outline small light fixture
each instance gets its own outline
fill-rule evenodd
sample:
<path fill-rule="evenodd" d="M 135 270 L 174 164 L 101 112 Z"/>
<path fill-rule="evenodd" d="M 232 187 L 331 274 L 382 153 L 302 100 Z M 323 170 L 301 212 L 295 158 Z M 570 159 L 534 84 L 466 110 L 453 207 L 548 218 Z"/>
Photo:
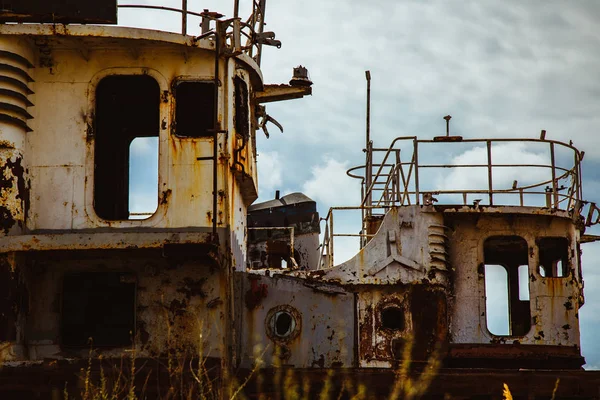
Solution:
<path fill-rule="evenodd" d="M 293 69 L 293 76 L 289 83 L 292 86 L 311 86 L 313 82 L 309 79 L 308 74 L 308 69 L 300 65 Z"/>

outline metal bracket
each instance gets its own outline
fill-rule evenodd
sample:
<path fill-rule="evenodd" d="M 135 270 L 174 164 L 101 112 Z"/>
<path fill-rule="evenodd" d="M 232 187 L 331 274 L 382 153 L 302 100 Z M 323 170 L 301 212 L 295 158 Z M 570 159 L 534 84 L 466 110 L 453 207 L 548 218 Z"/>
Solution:
<path fill-rule="evenodd" d="M 266 107 L 258 105 L 256 110 L 256 114 L 257 118 L 262 118 L 258 125 L 259 128 L 262 129 L 268 139 L 270 136 L 266 125 L 269 121 L 279 128 L 282 134 L 284 130 L 282 125 L 276 120 L 272 117 L 266 113 Z"/>
<path fill-rule="evenodd" d="M 275 33 L 270 31 L 266 32 L 258 33 L 253 33 L 253 41 L 258 44 L 262 44 L 272 46 L 276 46 L 277 48 L 281 48 L 282 44 L 281 45 L 281 41 L 275 39 Z"/>

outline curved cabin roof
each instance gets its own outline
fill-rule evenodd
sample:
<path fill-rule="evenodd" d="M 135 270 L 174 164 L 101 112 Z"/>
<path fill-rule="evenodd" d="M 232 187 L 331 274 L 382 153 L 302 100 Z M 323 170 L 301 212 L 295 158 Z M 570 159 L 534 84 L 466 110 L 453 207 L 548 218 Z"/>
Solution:
<path fill-rule="evenodd" d="M 8 35 L 22 37 L 44 37 L 49 40 L 48 45 L 57 48 L 79 48 L 82 52 L 91 47 L 109 47 L 116 44 L 122 46 L 124 42 L 130 41 L 135 47 L 148 46 L 180 47 L 184 52 L 197 51 L 208 51 L 213 52 L 215 48 L 215 41 L 209 38 L 198 39 L 194 36 L 156 30 L 117 26 L 95 25 L 32 24 L 14 24 L 0 24 L 0 35 Z M 242 53 L 235 55 L 226 55 L 230 57 L 234 57 L 248 67 L 253 85 L 256 85 L 256 90 L 263 90 L 263 77 L 259 65 L 248 54 Z"/>
<path fill-rule="evenodd" d="M 284 196 L 278 199 L 274 199 L 259 203 L 251 205 L 248 209 L 249 212 L 262 210 L 274 208 L 284 206 L 291 205 L 295 205 L 305 203 L 312 203 L 316 204 L 315 201 L 310 198 L 304 194 L 299 192 L 295 192 Z"/>

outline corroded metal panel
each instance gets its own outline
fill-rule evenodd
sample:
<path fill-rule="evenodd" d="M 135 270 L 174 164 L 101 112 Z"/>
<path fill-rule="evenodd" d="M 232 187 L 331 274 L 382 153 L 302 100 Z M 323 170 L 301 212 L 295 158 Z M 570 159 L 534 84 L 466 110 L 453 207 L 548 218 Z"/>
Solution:
<path fill-rule="evenodd" d="M 570 219 L 532 214 L 487 214 L 471 215 L 445 213 L 445 223 L 452 228 L 453 233 L 449 241 L 450 261 L 455 271 L 453 293 L 451 334 L 453 343 L 492 343 L 579 346 L 579 328 L 577 313 L 582 301 L 582 287 L 576 247 L 579 237 L 579 231 Z M 486 326 L 486 315 L 483 244 L 488 237 L 520 237 L 528 243 L 528 264 L 531 328 L 525 335 L 513 336 L 503 336 L 493 335 Z M 540 260 L 538 240 L 545 237 L 565 237 L 569 243 L 568 274 L 564 277 L 545 277 L 540 274 Z"/>
<path fill-rule="evenodd" d="M 50 357 L 61 358 L 68 354 L 78 357 L 86 356 L 90 348 L 65 347 L 61 342 L 61 330 L 65 328 L 62 322 L 61 311 L 66 306 L 61 304 L 62 282 L 66 274 L 72 274 L 124 272 L 136 286 L 136 299 L 134 303 L 120 305 L 124 307 L 135 307 L 135 329 L 132 333 L 132 345 L 141 357 L 170 357 L 178 358 L 204 356 L 226 357 L 229 337 L 224 330 L 231 316 L 227 311 L 226 301 L 228 292 L 227 277 L 214 259 L 201 251 L 191 259 L 172 257 L 161 257 L 161 251 L 122 250 L 110 252 L 91 252 L 47 253 L 41 257 L 20 267 L 27 272 L 26 288 L 37 295 L 30 298 L 28 309 L 28 332 L 26 345 L 31 360 Z M 112 348 L 99 348 L 94 350 L 108 357 L 119 356 L 123 351 L 122 347 Z"/>
<path fill-rule="evenodd" d="M 375 289 L 368 287 L 358 292 L 358 328 L 359 336 L 358 345 L 359 367 L 395 367 L 409 354 L 412 361 L 419 362 L 427 362 L 430 358 L 443 357 L 442 353 L 438 353 L 446 344 L 448 328 L 446 300 L 446 295 L 443 290 L 428 287 L 424 285 L 412 285 L 408 286 L 388 286 Z"/>
<path fill-rule="evenodd" d="M 445 228 L 443 222 L 442 215 L 431 209 L 423 209 L 415 207 L 391 208 L 382 222 L 378 232 L 366 246 L 362 248 L 356 256 L 346 262 L 335 267 L 307 273 L 311 277 L 318 278 L 324 281 L 339 282 L 352 285 L 365 284 L 426 283 L 447 287 L 449 283 L 449 273 L 445 247 Z"/>
<path fill-rule="evenodd" d="M 354 345 L 355 341 L 354 318 L 354 294 L 336 286 L 302 280 L 282 275 L 268 276 L 254 274 L 236 273 L 236 296 L 239 311 L 237 323 L 240 331 L 240 347 L 241 365 L 247 367 L 256 362 L 259 357 L 268 364 L 283 365 L 298 367 L 350 367 L 354 365 Z M 285 331 L 276 332 L 278 316 L 286 317 L 284 313 L 288 313 L 294 318 L 293 327 L 289 333 Z"/>

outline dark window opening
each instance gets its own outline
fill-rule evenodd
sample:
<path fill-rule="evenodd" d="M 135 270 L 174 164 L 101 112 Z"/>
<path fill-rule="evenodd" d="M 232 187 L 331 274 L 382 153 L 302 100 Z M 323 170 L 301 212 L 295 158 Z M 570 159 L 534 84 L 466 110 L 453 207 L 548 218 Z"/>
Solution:
<path fill-rule="evenodd" d="M 249 122 L 248 90 L 246 82 L 239 77 L 235 77 L 234 81 L 235 91 L 235 125 L 236 133 L 247 139 L 250 133 Z"/>
<path fill-rule="evenodd" d="M 267 268 L 276 269 L 281 269 L 290 268 L 294 266 L 290 258 L 291 253 L 290 244 L 285 241 L 281 240 L 269 240 L 266 247 L 267 259 Z M 269 234 L 271 230 L 267 230 L 267 234 Z M 298 252 L 294 250 L 294 256 Z"/>
<path fill-rule="evenodd" d="M 568 248 L 568 241 L 566 238 L 556 237 L 547 237 L 538 239 L 539 257 L 539 262 L 540 264 L 538 270 L 542 277 L 549 277 L 556 278 L 568 276 L 569 271 Z"/>
<path fill-rule="evenodd" d="M 158 83 L 152 78 L 146 75 L 117 75 L 103 78 L 99 83 L 96 90 L 94 193 L 94 208 L 99 217 L 108 220 L 124 220 L 134 218 L 144 218 L 154 213 L 158 204 L 158 150 L 160 89 Z M 134 210 L 133 216 L 129 210 Z"/>
<path fill-rule="evenodd" d="M 404 330 L 404 313 L 401 308 L 395 307 L 387 307 L 381 311 L 381 325 L 383 328 L 395 331 Z"/>
<path fill-rule="evenodd" d="M 293 317 L 289 313 L 285 312 L 278 312 L 275 317 L 275 334 L 280 337 L 285 337 L 290 335 L 292 330 L 293 321 Z"/>
<path fill-rule="evenodd" d="M 90 346 L 89 339 L 91 338 L 93 347 L 122 346 L 130 346 L 135 332 L 135 280 L 131 275 L 122 273 L 98 273 L 94 272 L 66 275 L 63 282 L 62 325 L 62 344 L 66 346 L 83 347 Z"/>
<path fill-rule="evenodd" d="M 530 299 L 529 290 L 528 247 L 527 243 L 523 238 L 516 236 L 499 236 L 489 238 L 485 241 L 484 246 L 486 310 L 486 320 L 488 329 L 493 335 L 514 336 L 522 336 L 529 332 L 531 325 Z"/>
<path fill-rule="evenodd" d="M 175 135 L 185 137 L 212 137 L 214 125 L 215 99 L 215 87 L 213 82 L 181 81 L 175 85 L 175 95 L 176 107 L 175 112 Z"/>

